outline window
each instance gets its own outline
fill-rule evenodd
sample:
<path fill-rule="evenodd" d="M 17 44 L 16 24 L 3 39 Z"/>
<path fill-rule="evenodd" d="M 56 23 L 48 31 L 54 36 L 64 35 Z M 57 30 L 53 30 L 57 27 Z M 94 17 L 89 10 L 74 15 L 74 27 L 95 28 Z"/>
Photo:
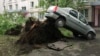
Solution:
<path fill-rule="evenodd" d="M 26 10 L 26 7 L 22 7 L 22 10 Z"/>
<path fill-rule="evenodd" d="M 85 17 L 88 17 L 88 9 L 84 9 L 79 11 L 82 13 Z"/>
<path fill-rule="evenodd" d="M 87 24 L 86 18 L 80 13 L 79 16 L 79 20 L 84 23 Z"/>
<path fill-rule="evenodd" d="M 76 11 L 72 10 L 69 12 L 69 13 L 76 18 L 78 18 L 78 13 Z"/>
<path fill-rule="evenodd" d="M 34 2 L 30 2 L 31 7 L 34 7 Z"/>
<path fill-rule="evenodd" d="M 20 0 L 23 1 L 27 1 L 25 0 Z"/>
<path fill-rule="evenodd" d="M 11 1 L 13 0 L 8 0 Z"/>
<path fill-rule="evenodd" d="M 16 8 L 17 11 L 18 8 L 18 4 L 15 4 Z"/>
<path fill-rule="evenodd" d="M 9 5 L 9 9 L 12 10 L 12 5 Z"/>

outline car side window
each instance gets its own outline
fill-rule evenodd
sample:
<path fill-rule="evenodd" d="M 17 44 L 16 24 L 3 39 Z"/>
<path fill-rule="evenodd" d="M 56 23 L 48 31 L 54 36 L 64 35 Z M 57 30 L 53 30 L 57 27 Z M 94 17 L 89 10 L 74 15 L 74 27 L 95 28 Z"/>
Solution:
<path fill-rule="evenodd" d="M 78 13 L 76 11 L 72 10 L 69 12 L 69 13 L 76 18 L 78 18 Z"/>
<path fill-rule="evenodd" d="M 84 23 L 86 24 L 87 22 L 85 18 L 82 14 L 79 14 L 79 20 Z"/>

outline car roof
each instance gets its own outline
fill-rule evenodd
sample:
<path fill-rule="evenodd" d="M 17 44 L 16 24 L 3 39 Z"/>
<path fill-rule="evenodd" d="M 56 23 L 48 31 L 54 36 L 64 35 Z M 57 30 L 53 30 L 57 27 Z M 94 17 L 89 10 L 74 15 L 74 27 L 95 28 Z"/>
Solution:
<path fill-rule="evenodd" d="M 65 11 L 69 13 L 72 9 L 73 11 L 73 9 L 69 7 L 66 7 L 61 9 L 67 10 Z"/>
<path fill-rule="evenodd" d="M 69 13 L 71 10 L 75 10 L 73 8 L 69 7 L 61 7 L 57 6 L 59 8 L 63 9 L 67 12 Z M 55 7 L 55 6 L 50 6 L 49 9 L 51 9 Z"/>
<path fill-rule="evenodd" d="M 64 8 L 68 10 L 74 10 L 72 8 L 68 7 Z"/>

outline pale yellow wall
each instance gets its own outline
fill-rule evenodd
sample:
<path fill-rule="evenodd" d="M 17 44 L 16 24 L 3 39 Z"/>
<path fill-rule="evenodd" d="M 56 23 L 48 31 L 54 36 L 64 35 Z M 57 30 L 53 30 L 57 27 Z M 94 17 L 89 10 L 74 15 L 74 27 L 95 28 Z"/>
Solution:
<path fill-rule="evenodd" d="M 88 21 L 91 22 L 92 20 L 92 7 L 89 7 L 88 16 Z"/>
<path fill-rule="evenodd" d="M 88 0 L 88 4 L 87 2 L 88 5 L 85 7 L 88 8 L 88 17 L 87 19 L 90 23 L 92 20 L 92 9 L 91 2 L 94 2 L 98 0 Z"/>

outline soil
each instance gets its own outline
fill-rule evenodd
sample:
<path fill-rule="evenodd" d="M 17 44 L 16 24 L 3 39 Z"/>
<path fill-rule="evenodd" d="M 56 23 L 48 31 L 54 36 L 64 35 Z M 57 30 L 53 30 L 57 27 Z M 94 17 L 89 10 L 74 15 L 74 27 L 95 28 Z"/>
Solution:
<path fill-rule="evenodd" d="M 21 29 L 24 28 L 20 25 L 16 25 L 16 26 L 10 29 L 7 29 L 5 33 L 5 35 L 19 35 L 21 33 Z"/>
<path fill-rule="evenodd" d="M 16 43 L 19 44 L 28 44 L 32 45 L 39 44 L 45 44 L 57 41 L 58 40 L 59 40 L 64 37 L 57 27 L 55 25 L 55 20 L 53 19 L 47 19 L 47 20 L 43 22 L 37 21 L 32 20 L 32 18 L 28 18 L 30 19 L 26 21 L 24 30 L 23 31 L 20 38 Z"/>

